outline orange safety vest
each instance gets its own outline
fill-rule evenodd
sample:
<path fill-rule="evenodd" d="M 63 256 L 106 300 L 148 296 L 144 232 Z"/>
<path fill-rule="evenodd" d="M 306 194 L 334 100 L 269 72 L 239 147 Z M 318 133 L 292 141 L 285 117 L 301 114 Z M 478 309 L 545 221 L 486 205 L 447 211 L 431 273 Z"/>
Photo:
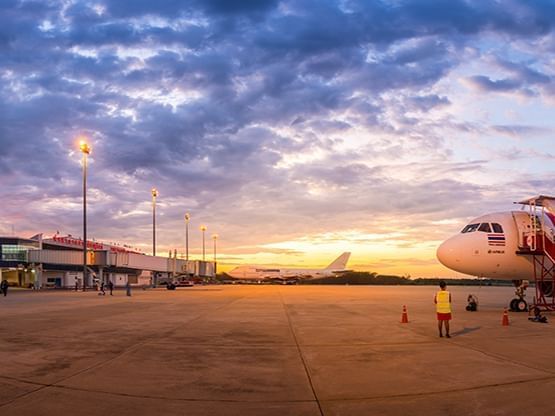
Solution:
<path fill-rule="evenodd" d="M 443 290 L 441 290 L 436 293 L 436 309 L 437 313 L 451 313 L 450 295 L 449 291 Z"/>

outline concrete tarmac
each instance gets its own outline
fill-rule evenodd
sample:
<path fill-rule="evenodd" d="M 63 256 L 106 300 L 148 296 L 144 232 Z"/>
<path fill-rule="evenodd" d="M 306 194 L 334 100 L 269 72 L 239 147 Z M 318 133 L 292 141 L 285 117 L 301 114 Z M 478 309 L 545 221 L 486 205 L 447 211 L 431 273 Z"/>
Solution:
<path fill-rule="evenodd" d="M 527 314 L 510 313 L 510 326 L 501 326 L 503 308 L 512 297 L 513 288 L 479 287 L 451 287 L 455 310 L 450 339 L 438 338 L 433 301 L 436 287 L 382 286 L 232 286 L 200 286 L 175 290 L 134 290 L 132 298 L 117 290 L 113 296 L 98 296 L 96 292 L 11 292 L 0 300 L 0 415 L 192 415 L 308 415 L 506 415 L 525 414 L 529 416 L 550 414 L 555 411 L 555 342 L 554 323 L 529 323 Z M 480 311 L 472 313 L 464 310 L 469 292 L 479 296 Z M 402 306 L 407 304 L 409 324 L 400 324 Z"/>

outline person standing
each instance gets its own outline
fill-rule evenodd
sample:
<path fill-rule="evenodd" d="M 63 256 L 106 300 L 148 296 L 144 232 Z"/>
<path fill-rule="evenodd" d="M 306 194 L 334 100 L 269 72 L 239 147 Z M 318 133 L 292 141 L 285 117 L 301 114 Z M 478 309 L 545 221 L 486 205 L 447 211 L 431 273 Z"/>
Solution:
<path fill-rule="evenodd" d="M 105 284 L 103 280 L 100 287 L 100 292 L 102 293 L 99 293 L 103 296 L 105 296 Z"/>
<path fill-rule="evenodd" d="M 129 282 L 130 281 L 127 281 L 125 286 L 126 288 L 126 294 L 127 296 L 131 296 L 131 286 Z"/>
<path fill-rule="evenodd" d="M 445 326 L 446 336 L 447 338 L 451 338 L 449 333 L 450 329 L 449 323 L 452 318 L 451 311 L 451 297 L 450 293 L 446 289 L 446 284 L 443 280 L 439 282 L 440 290 L 436 294 L 434 298 L 434 302 L 436 305 L 436 309 L 438 324 L 439 336 L 443 338 L 443 326 Z"/>
<path fill-rule="evenodd" d="M 114 295 L 113 294 L 113 288 L 114 286 L 112 281 L 110 279 L 108 282 L 108 288 L 110 292 L 110 296 Z"/>
<path fill-rule="evenodd" d="M 5 278 L 0 284 L 0 290 L 3 295 L 3 296 L 7 296 L 8 286 L 8 282 Z"/>

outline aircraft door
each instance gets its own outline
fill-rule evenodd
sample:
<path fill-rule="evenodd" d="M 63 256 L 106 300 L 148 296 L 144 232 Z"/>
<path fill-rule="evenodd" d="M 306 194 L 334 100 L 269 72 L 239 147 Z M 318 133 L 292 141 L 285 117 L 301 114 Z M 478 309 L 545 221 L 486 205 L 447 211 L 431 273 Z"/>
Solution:
<path fill-rule="evenodd" d="M 512 214 L 514 219 L 517 231 L 517 239 L 519 248 L 527 248 L 531 247 L 529 236 L 535 236 L 535 232 L 533 229 L 533 225 L 531 221 L 530 215 L 526 212 L 513 212 Z"/>

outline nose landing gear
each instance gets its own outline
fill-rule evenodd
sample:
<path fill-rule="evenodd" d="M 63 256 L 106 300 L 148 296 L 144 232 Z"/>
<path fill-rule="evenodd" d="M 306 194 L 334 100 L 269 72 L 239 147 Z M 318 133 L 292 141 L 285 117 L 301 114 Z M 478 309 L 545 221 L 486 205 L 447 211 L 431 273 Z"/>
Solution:
<path fill-rule="evenodd" d="M 526 289 L 530 283 L 525 280 L 514 280 L 513 283 L 515 286 L 515 293 L 516 297 L 510 301 L 510 310 L 516 312 L 524 312 L 528 310 L 528 304 L 524 298 L 526 295 Z"/>

